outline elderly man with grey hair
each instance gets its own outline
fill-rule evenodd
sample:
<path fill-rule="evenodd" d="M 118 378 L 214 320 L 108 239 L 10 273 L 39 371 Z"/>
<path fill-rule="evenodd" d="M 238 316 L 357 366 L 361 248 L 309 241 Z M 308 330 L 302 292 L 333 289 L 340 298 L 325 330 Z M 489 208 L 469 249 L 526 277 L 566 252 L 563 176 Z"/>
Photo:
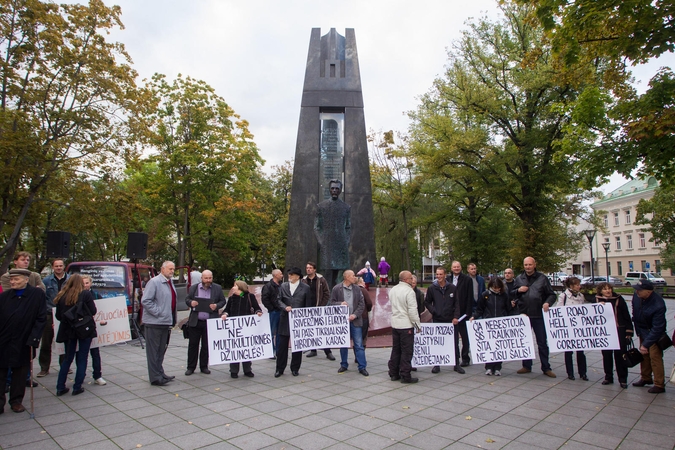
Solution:
<path fill-rule="evenodd" d="M 204 270 L 201 275 L 201 281 L 191 286 L 185 301 L 190 311 L 188 322 L 188 348 L 186 376 L 193 375 L 199 358 L 200 371 L 205 374 L 211 373 L 208 367 L 209 354 L 207 336 L 207 319 L 220 317 L 218 311 L 226 305 L 226 299 L 221 286 L 213 282 L 213 273 L 209 270 Z"/>
<path fill-rule="evenodd" d="M 165 374 L 163 367 L 164 356 L 169 342 L 171 328 L 176 324 L 176 305 L 177 295 L 172 279 L 175 269 L 175 263 L 166 260 L 162 265 L 160 274 L 149 280 L 145 288 L 141 301 L 143 309 L 143 321 L 145 329 L 146 353 L 150 385 L 163 386 L 176 377 Z"/>

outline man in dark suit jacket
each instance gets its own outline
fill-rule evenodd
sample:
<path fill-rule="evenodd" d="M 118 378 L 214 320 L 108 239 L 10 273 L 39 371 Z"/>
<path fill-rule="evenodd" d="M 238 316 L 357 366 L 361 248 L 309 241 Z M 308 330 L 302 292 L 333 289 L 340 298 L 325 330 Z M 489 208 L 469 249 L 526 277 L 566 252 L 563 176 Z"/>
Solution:
<path fill-rule="evenodd" d="M 300 282 L 302 274 L 301 269 L 294 267 L 288 270 L 289 281 L 281 284 L 277 301 L 278 308 L 282 310 L 278 331 L 279 337 L 277 347 L 277 360 L 275 377 L 280 377 L 283 373 L 286 367 L 288 358 L 288 347 L 290 339 L 290 333 L 289 312 L 294 308 L 312 307 L 310 288 L 307 284 Z M 302 351 L 292 352 L 291 365 L 291 372 L 293 376 L 298 376 L 302 360 Z"/>
<path fill-rule="evenodd" d="M 187 369 L 185 373 L 188 376 L 194 373 L 197 363 L 197 358 L 199 354 L 199 362 L 201 373 L 210 374 L 208 367 L 208 359 L 209 359 L 206 321 L 211 318 L 220 318 L 218 310 L 224 307 L 226 303 L 226 299 L 221 286 L 213 282 L 213 276 L 211 270 L 203 270 L 201 282 L 190 287 L 186 300 L 186 304 L 191 310 L 188 322 L 188 346 Z M 209 312 L 196 310 L 199 303 L 198 299 L 210 299 Z M 199 351 L 200 340 L 201 342 L 201 351 Z"/>
<path fill-rule="evenodd" d="M 456 300 L 459 304 L 460 312 L 460 317 L 466 314 L 466 317 L 455 325 L 455 346 L 456 356 L 459 356 L 459 338 L 461 337 L 462 341 L 461 360 L 460 366 L 454 369 L 459 373 L 464 373 L 463 367 L 468 366 L 470 361 L 470 352 L 468 336 L 468 332 L 466 326 L 466 321 L 472 316 L 474 300 L 473 297 L 473 283 L 471 278 L 462 272 L 462 267 L 460 261 L 453 261 L 451 267 L 451 273 L 448 277 L 448 282 L 454 285 L 456 289 L 455 294 Z"/>

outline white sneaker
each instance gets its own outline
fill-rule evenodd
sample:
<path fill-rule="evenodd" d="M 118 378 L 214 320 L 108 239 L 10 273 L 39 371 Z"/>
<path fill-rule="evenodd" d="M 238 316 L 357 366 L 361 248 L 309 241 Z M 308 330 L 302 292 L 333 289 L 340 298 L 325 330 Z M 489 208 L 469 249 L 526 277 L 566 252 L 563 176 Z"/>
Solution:
<path fill-rule="evenodd" d="M 497 376 L 501 376 L 501 372 L 499 370 L 495 370 L 494 375 Z"/>
<path fill-rule="evenodd" d="M 494 375 L 493 374 L 491 369 L 487 369 L 485 373 L 485 375 L 490 376 Z"/>
<path fill-rule="evenodd" d="M 107 384 L 106 379 L 105 381 L 102 377 L 97 379 L 96 378 L 95 382 L 97 385 L 101 385 L 102 386 Z"/>

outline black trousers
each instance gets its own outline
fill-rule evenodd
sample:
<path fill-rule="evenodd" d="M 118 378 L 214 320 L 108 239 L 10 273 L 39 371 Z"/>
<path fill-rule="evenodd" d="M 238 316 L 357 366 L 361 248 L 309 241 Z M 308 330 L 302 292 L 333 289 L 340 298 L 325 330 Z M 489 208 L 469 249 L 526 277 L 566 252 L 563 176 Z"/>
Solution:
<path fill-rule="evenodd" d="M 455 344 L 456 364 L 460 364 L 459 338 L 461 337 L 462 342 L 461 357 L 461 361 L 466 363 L 470 363 L 470 351 L 466 319 L 458 323 L 455 327 Z"/>
<path fill-rule="evenodd" d="M 408 380 L 411 378 L 411 361 L 413 356 L 414 336 L 413 328 L 405 329 L 398 329 L 392 328 L 392 347 L 390 359 L 388 363 L 389 375 L 391 377 L 401 376 L 401 378 Z"/>
<path fill-rule="evenodd" d="M 189 369 L 196 370 L 198 359 L 199 356 L 199 365 L 200 369 L 204 369 L 208 368 L 208 362 L 209 358 L 207 334 L 207 322 L 203 320 L 198 320 L 196 327 L 188 327 L 188 345 L 187 368 Z M 201 351 L 200 348 L 200 341 L 201 343 Z"/>
<path fill-rule="evenodd" d="M 576 351 L 576 356 L 579 375 L 583 376 L 587 374 L 587 364 L 585 355 L 583 351 Z M 573 357 L 573 351 L 565 352 L 565 363 L 566 369 L 568 376 L 574 376 Z"/>
<path fill-rule="evenodd" d="M 29 365 L 20 366 L 11 368 L 12 372 L 12 379 L 10 389 L 10 393 L 9 402 L 10 406 L 16 404 L 21 404 L 25 395 L 26 385 L 26 378 L 30 369 Z M 5 387 L 6 385 L 9 368 L 0 368 L 0 409 L 4 408 L 6 400 Z"/>
<path fill-rule="evenodd" d="M 278 335 L 277 350 L 276 370 L 281 373 L 284 372 L 287 365 L 288 357 L 290 336 Z M 299 371 L 302 360 L 302 350 L 297 352 L 292 352 L 291 361 L 291 366 L 290 364 L 291 371 Z"/>
<path fill-rule="evenodd" d="M 606 380 L 613 381 L 613 361 L 616 368 L 618 379 L 620 383 L 627 383 L 628 369 L 624 362 L 622 356 L 625 351 L 623 348 L 618 350 L 602 350 L 603 366 Z"/>

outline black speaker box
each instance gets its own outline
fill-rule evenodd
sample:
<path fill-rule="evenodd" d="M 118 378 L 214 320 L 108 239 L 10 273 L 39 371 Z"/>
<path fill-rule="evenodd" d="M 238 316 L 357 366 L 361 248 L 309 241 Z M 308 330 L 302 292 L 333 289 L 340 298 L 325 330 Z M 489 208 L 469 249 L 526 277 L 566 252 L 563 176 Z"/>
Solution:
<path fill-rule="evenodd" d="M 61 231 L 47 231 L 47 258 L 68 258 L 70 251 L 70 233 Z"/>
<path fill-rule="evenodd" d="M 127 258 L 132 259 L 147 259 L 147 247 L 148 237 L 147 233 L 129 232 L 128 235 Z"/>

